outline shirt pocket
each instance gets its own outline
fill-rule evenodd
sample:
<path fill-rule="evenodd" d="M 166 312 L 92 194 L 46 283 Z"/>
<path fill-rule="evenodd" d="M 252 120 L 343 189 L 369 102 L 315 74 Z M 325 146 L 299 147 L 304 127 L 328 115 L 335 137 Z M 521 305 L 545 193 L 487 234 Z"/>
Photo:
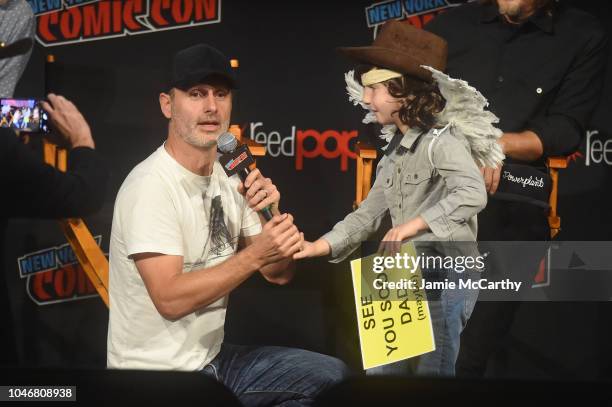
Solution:
<path fill-rule="evenodd" d="M 513 90 L 516 100 L 521 100 L 521 103 L 517 104 L 515 108 L 518 117 L 531 117 L 541 112 L 543 107 L 548 105 L 554 98 L 561 83 L 559 79 L 552 77 L 547 77 L 540 75 L 529 75 L 529 77 L 521 78 L 517 80 L 517 85 Z"/>
<path fill-rule="evenodd" d="M 524 94 L 533 98 L 540 98 L 554 91 L 558 88 L 560 84 L 560 80 L 554 77 L 550 77 L 538 75 L 531 75 L 527 77 L 520 78 L 518 82 L 520 87 L 521 92 L 526 93 Z"/>
<path fill-rule="evenodd" d="M 420 204 L 425 198 L 431 187 L 432 170 L 427 168 L 410 171 L 405 171 L 402 177 L 401 191 L 403 200 L 407 203 L 409 203 L 413 206 Z"/>
<path fill-rule="evenodd" d="M 409 171 L 405 171 L 403 178 L 403 183 L 411 185 L 418 185 L 422 183 L 430 180 L 433 172 L 429 169 L 419 169 L 421 170 Z"/>

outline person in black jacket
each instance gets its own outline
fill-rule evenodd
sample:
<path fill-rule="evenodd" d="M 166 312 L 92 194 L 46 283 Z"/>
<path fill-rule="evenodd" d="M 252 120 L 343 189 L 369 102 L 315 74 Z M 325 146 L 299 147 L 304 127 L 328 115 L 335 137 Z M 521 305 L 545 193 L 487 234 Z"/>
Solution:
<path fill-rule="evenodd" d="M 2 191 L 2 212 L 0 212 L 0 264 L 4 264 L 5 232 L 8 218 L 29 218 L 54 219 L 86 216 L 92 214 L 100 209 L 104 201 L 108 170 L 103 160 L 95 150 L 95 145 L 89 125 L 73 103 L 60 95 L 48 94 L 48 102 L 43 102 L 43 108 L 48 112 L 51 122 L 70 147 L 67 172 L 62 172 L 44 163 L 41 155 L 22 143 L 13 130 L 6 128 L 0 128 L 0 187 Z M 0 316 L 3 325 L 0 331 L 0 364 L 16 364 L 15 345 L 8 299 L 5 275 L 0 277 Z"/>
<path fill-rule="evenodd" d="M 80 217 L 94 213 L 101 207 L 104 197 L 104 187 L 108 173 L 101 156 L 95 152 L 95 144 L 88 124 L 73 103 L 62 96 L 49 94 L 49 102 L 41 102 L 55 128 L 66 140 L 70 147 L 68 171 L 64 173 L 43 163 L 41 156 L 22 143 L 13 131 L 5 128 L 0 129 L 0 181 L 4 194 L 4 211 L 0 216 L 4 218 L 18 217 L 35 218 L 59 218 Z M 31 196 L 31 191 L 37 191 L 36 196 Z"/>
<path fill-rule="evenodd" d="M 585 134 L 585 130 L 600 98 L 607 54 L 607 39 L 605 31 L 595 17 L 556 0 L 480 0 L 446 11 L 435 18 L 424 28 L 448 40 L 448 75 L 466 80 L 483 93 L 490 103 L 490 109 L 500 118 L 499 127 L 504 133 L 499 141 L 507 158 L 504 167 L 481 169 L 490 198 L 487 207 L 478 216 L 479 241 L 548 241 L 550 233 L 546 210 L 529 203 L 502 199 L 498 186 L 506 171 L 522 166 L 543 177 L 545 172 L 545 159 L 552 156 L 568 155 L 577 150 Z M 456 372 L 458 376 L 484 376 L 488 360 L 501 345 L 511 326 L 520 302 L 478 302 L 462 336 Z M 520 269 L 509 264 L 497 264 L 494 270 L 531 284 L 543 254 L 528 256 L 523 252 L 515 256 L 528 266 Z"/>

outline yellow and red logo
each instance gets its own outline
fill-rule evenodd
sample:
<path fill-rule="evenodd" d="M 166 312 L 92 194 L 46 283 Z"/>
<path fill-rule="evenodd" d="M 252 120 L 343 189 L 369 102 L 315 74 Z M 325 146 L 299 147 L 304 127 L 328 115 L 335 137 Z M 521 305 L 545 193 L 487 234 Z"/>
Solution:
<path fill-rule="evenodd" d="M 86 41 L 90 41 L 134 35 L 151 33 L 163 30 L 177 29 L 221 22 L 221 0 L 46 0 L 28 0 L 37 18 L 37 28 L 36 39 L 44 46 L 53 46 Z"/>

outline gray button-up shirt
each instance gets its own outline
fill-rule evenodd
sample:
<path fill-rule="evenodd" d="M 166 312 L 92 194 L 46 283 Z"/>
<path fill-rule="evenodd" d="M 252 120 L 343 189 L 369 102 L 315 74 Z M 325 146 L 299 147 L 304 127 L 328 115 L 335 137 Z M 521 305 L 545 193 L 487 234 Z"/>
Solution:
<path fill-rule="evenodd" d="M 476 214 L 486 206 L 487 196 L 483 178 L 470 153 L 469 143 L 464 136 L 449 128 L 439 134 L 433 129 L 426 133 L 411 129 L 405 134 L 395 149 L 390 143 L 390 153 L 382 158 L 377 167 L 377 175 L 373 187 L 359 208 L 335 225 L 333 229 L 322 237 L 331 245 L 331 262 L 342 261 L 373 233 L 378 229 L 384 216 L 389 212 L 394 226 L 402 224 L 420 215 L 429 226 L 430 231 L 421 232 L 411 240 L 418 241 L 440 241 L 475 242 L 477 235 L 477 223 Z"/>

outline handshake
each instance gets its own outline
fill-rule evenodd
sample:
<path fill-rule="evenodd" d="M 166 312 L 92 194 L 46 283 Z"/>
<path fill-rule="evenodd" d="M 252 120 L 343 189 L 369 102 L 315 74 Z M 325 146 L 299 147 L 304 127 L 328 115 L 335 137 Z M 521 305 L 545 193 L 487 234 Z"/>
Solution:
<path fill-rule="evenodd" d="M 255 257 L 259 259 L 261 267 L 287 259 L 295 260 L 326 255 L 331 251 L 329 244 L 324 240 L 320 239 L 313 243 L 304 240 L 304 234 L 295 226 L 293 216 L 289 214 L 280 214 L 278 207 L 280 199 L 279 191 L 269 178 L 265 178 L 258 169 L 251 171 L 243 183 L 239 185 L 238 190 L 245 198 L 252 209 L 258 213 L 268 206 L 274 216 L 271 220 L 264 224 L 262 232 L 254 241 L 251 249 L 255 252 Z"/>

